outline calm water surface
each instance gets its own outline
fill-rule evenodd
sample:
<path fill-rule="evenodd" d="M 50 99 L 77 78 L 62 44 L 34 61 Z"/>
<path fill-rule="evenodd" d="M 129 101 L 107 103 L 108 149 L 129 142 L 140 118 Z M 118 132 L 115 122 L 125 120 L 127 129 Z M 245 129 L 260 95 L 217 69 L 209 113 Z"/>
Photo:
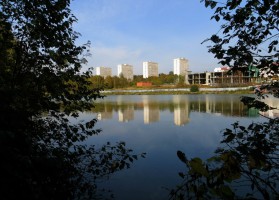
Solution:
<path fill-rule="evenodd" d="M 256 110 L 248 110 L 240 101 L 240 95 L 139 95 L 109 96 L 97 101 L 95 109 L 89 113 L 83 113 L 81 117 L 85 119 L 97 117 L 99 120 L 96 127 L 102 129 L 101 135 L 93 136 L 89 141 L 90 144 L 101 145 L 109 141 L 113 143 L 121 141 L 125 141 L 128 148 L 133 149 L 135 153 L 147 152 L 146 158 L 142 158 L 132 164 L 130 169 L 119 172 L 115 174 L 107 181 L 100 182 L 100 185 L 111 189 L 117 200 L 144 200 L 161 200 L 168 199 L 168 192 L 166 188 L 174 188 L 181 180 L 177 173 L 184 170 L 183 165 L 178 159 L 176 155 L 177 149 L 186 153 L 187 157 L 196 157 L 207 158 L 212 155 L 215 149 L 217 148 L 222 137 L 221 131 L 226 128 L 231 128 L 231 124 L 238 121 L 243 125 L 248 125 L 253 121 L 257 122 L 263 119 Z"/>

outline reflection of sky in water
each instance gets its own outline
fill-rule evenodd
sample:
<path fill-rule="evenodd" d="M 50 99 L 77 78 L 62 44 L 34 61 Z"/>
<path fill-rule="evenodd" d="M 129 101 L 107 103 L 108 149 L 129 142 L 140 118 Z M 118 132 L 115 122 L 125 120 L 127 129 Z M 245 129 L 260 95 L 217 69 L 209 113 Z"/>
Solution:
<path fill-rule="evenodd" d="M 103 130 L 100 134 L 89 139 L 88 144 L 102 145 L 109 140 L 112 144 L 119 141 L 125 141 L 128 148 L 133 149 L 135 153 L 147 152 L 146 158 L 141 158 L 133 164 L 131 168 L 117 173 L 112 176 L 109 182 L 104 182 L 104 184 L 110 187 L 113 191 L 117 199 L 125 200 L 126 199 L 167 199 L 168 191 L 161 188 L 165 187 L 172 188 L 181 181 L 178 176 L 178 172 L 183 170 L 183 166 L 176 156 L 176 151 L 181 150 L 189 157 L 197 157 L 207 158 L 212 155 L 218 145 L 222 135 L 220 131 L 226 128 L 231 128 L 231 124 L 239 120 L 242 125 L 247 125 L 253 121 L 258 121 L 260 118 L 252 118 L 218 115 L 211 113 L 192 111 L 188 111 L 189 121 L 181 127 L 174 124 L 174 113 L 167 109 L 161 110 L 159 120 L 145 125 L 143 118 L 144 114 L 144 109 L 134 110 L 132 121 L 120 123 L 117 110 L 114 110 L 111 119 L 100 120 L 95 127 Z M 160 103 L 160 101 L 171 101 L 173 99 L 171 95 L 159 96 L 110 96 L 108 100 L 113 102 L 115 100 L 119 104 L 125 104 L 124 101 L 140 102 L 141 98 L 147 103 L 152 100 Z M 239 97 L 225 96 L 214 97 L 210 94 L 210 101 L 220 101 L 220 97 L 224 101 L 239 101 Z M 80 118 L 93 118 L 98 115 L 95 113 L 83 113 Z M 204 97 L 196 95 L 197 100 L 205 99 Z M 191 95 L 191 101 L 195 101 L 195 96 Z M 185 104 L 185 99 L 181 101 Z M 214 102 L 209 103 L 214 105 Z"/>

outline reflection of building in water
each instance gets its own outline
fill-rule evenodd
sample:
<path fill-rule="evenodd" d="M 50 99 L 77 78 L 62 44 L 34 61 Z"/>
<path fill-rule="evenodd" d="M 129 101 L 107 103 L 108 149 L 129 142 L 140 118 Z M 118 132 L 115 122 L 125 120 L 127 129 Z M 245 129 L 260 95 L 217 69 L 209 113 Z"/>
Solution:
<path fill-rule="evenodd" d="M 189 118 L 188 113 L 189 113 L 187 108 L 185 107 L 186 108 L 182 108 L 178 106 L 179 107 L 175 107 L 174 110 L 174 121 L 175 125 L 181 126 L 184 125 L 190 121 Z"/>
<path fill-rule="evenodd" d="M 184 125 L 190 121 L 189 116 L 189 109 L 188 98 L 185 98 L 185 96 L 182 100 L 182 96 L 178 95 L 180 96 L 175 95 L 174 97 L 173 95 L 174 111 L 174 124 L 180 126 Z"/>
<path fill-rule="evenodd" d="M 218 113 L 222 115 L 229 116 L 246 116 L 247 114 L 245 110 L 246 109 L 247 111 L 247 107 L 239 100 L 240 101 L 235 101 L 233 96 L 230 95 L 226 96 L 224 94 L 224 98 L 221 100 L 216 100 L 216 96 L 212 95 L 213 96 L 208 95 L 204 97 L 206 98 L 201 98 L 191 103 L 190 108 L 191 106 L 191 111 L 205 112 L 208 113 Z"/>
<path fill-rule="evenodd" d="M 97 115 L 97 119 L 100 120 L 108 119 L 112 119 L 113 113 L 111 112 L 99 112 Z"/>
<path fill-rule="evenodd" d="M 118 110 L 118 115 L 120 123 L 121 122 L 126 122 L 130 121 L 134 119 L 134 106 L 132 105 L 130 105 L 128 106 L 123 109 L 122 108 Z"/>
<path fill-rule="evenodd" d="M 264 112 L 260 112 L 261 115 L 271 118 L 278 118 L 279 116 L 279 100 L 278 98 L 270 97 L 268 98 L 266 98 L 264 102 L 268 105 L 273 108 L 275 108 L 275 109 Z"/>
<path fill-rule="evenodd" d="M 259 115 L 259 110 L 255 108 L 249 108 L 247 112 L 247 116 L 250 117 L 258 117 Z"/>
<path fill-rule="evenodd" d="M 172 95 L 172 97 L 158 97 L 155 95 L 141 95 L 141 97 L 129 97 L 128 101 L 126 96 L 119 95 L 112 101 L 96 106 L 99 120 L 115 118 L 115 112 L 117 112 L 119 122 L 125 122 L 133 120 L 138 113 L 143 114 L 144 124 L 160 121 L 160 111 L 169 110 L 173 115 L 174 124 L 179 126 L 187 124 L 190 120 L 190 111 L 211 113 L 216 115 L 233 116 L 240 116 L 257 117 L 258 110 L 248 109 L 244 104 L 233 95 L 199 95 L 195 96 L 187 95 Z M 264 114 L 270 116 L 278 116 L 279 114 L 278 110 L 274 110 Z M 279 103 L 275 104 L 270 105 L 274 107 L 279 107 Z"/>
<path fill-rule="evenodd" d="M 260 112 L 260 114 L 266 117 L 271 118 L 278 118 L 279 116 L 279 114 L 278 110 L 269 110 L 265 112 Z"/>
<path fill-rule="evenodd" d="M 156 104 L 144 104 L 143 110 L 144 118 L 144 123 L 146 124 L 158 121 L 160 120 L 160 115 L 159 106 L 156 102 Z"/>

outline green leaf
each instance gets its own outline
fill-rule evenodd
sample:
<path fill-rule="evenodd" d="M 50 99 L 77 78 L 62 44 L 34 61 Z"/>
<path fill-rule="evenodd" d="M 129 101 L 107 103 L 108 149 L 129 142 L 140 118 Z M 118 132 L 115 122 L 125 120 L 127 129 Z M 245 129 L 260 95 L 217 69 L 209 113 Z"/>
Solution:
<path fill-rule="evenodd" d="M 193 158 L 190 162 L 189 160 L 189 165 L 194 172 L 202 175 L 206 177 L 210 176 L 209 175 L 209 174 L 201 159 L 199 158 Z"/>

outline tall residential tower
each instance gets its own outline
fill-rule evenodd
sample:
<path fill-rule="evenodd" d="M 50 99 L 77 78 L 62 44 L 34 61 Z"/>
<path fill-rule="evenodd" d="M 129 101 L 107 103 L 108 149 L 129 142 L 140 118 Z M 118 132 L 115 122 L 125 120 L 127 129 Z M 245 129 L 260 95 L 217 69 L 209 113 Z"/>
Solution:
<path fill-rule="evenodd" d="M 158 77 L 158 63 L 154 62 L 143 62 L 143 78 L 147 78 L 153 76 Z"/>
<path fill-rule="evenodd" d="M 188 73 L 189 63 L 188 65 L 188 60 L 184 58 L 178 58 L 174 59 L 174 74 L 177 75 L 183 75 L 183 76 L 187 74 Z"/>
<path fill-rule="evenodd" d="M 132 65 L 124 64 L 119 64 L 118 67 L 118 76 L 121 77 L 119 76 L 123 75 L 123 77 L 129 80 L 133 80 L 133 67 Z"/>
<path fill-rule="evenodd" d="M 188 77 L 188 72 L 189 64 L 187 59 L 183 58 L 178 58 L 174 59 L 174 75 L 184 76 L 185 78 L 185 84 L 189 84 Z"/>
<path fill-rule="evenodd" d="M 112 69 L 108 67 L 96 67 L 96 75 L 102 76 L 102 77 L 106 78 L 108 76 L 112 76 Z"/>

